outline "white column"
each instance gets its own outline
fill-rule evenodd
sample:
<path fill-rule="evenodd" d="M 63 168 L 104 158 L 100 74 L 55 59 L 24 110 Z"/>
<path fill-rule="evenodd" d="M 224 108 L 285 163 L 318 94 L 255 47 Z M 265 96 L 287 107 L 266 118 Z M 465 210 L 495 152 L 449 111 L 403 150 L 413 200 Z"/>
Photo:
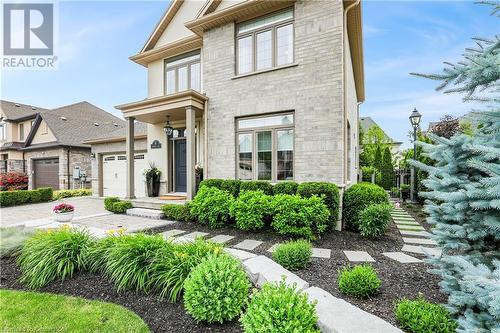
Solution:
<path fill-rule="evenodd" d="M 187 169 L 186 173 L 187 181 L 187 199 L 192 200 L 195 194 L 195 189 L 196 183 L 194 166 L 195 168 L 195 109 L 189 105 L 186 109 L 186 151 Z"/>
<path fill-rule="evenodd" d="M 134 186 L 134 124 L 135 118 L 130 117 L 126 119 L 127 123 L 126 130 L 126 154 L 127 164 L 126 199 L 135 199 Z"/>

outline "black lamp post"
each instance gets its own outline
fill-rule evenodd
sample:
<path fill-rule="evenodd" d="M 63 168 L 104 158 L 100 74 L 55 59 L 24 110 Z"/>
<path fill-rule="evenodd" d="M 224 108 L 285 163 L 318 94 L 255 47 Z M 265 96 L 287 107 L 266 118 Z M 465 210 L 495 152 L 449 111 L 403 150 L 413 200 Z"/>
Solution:
<path fill-rule="evenodd" d="M 170 120 L 169 122 L 170 116 L 167 116 L 167 120 L 163 128 L 165 133 L 168 138 L 172 136 L 173 132 L 173 128 L 170 125 Z"/>
<path fill-rule="evenodd" d="M 416 143 L 417 139 L 417 132 L 419 128 L 419 124 L 421 120 L 421 115 L 415 107 L 409 118 L 411 124 L 413 128 L 414 150 L 413 155 L 413 159 L 417 161 L 417 147 Z M 417 202 L 417 178 L 416 169 L 413 165 L 411 172 L 411 189 L 410 198 L 412 202 Z"/>

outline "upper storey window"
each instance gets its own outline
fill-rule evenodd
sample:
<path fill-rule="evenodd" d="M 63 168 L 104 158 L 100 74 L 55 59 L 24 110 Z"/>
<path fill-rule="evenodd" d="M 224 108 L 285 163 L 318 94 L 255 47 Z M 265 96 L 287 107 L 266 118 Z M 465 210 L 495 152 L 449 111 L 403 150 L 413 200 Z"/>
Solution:
<path fill-rule="evenodd" d="M 291 7 L 263 17 L 244 22 L 237 25 L 237 30 L 236 51 L 237 57 L 236 66 L 237 74 L 243 74 L 267 69 L 293 63 L 294 59 L 294 49 L 293 8 Z"/>
<path fill-rule="evenodd" d="M 187 90 L 192 89 L 197 91 L 201 91 L 201 76 L 200 55 L 199 51 L 193 52 L 165 60 L 165 94 L 170 94 Z"/>

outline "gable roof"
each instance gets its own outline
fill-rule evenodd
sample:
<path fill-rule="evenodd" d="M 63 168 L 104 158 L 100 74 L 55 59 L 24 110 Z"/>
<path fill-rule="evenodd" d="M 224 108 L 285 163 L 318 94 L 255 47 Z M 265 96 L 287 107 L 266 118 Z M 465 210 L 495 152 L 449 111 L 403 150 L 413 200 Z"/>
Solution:
<path fill-rule="evenodd" d="M 3 100 L 1 100 L 0 103 L 1 110 L 4 116 L 4 120 L 13 121 L 22 121 L 20 120 L 35 118 L 37 114 L 42 111 L 49 111 L 46 109 L 29 105 L 14 102 Z"/>
<path fill-rule="evenodd" d="M 370 128 L 374 126 L 378 126 L 382 131 L 388 142 L 390 142 L 394 144 L 402 144 L 402 142 L 398 142 L 393 140 L 392 138 L 387 135 L 385 131 L 370 117 L 362 117 L 359 119 L 359 123 L 362 130 L 366 133 Z"/>
<path fill-rule="evenodd" d="M 84 141 L 84 143 L 89 144 L 101 143 L 112 142 L 125 141 L 126 133 L 126 127 L 122 127 L 115 130 L 104 134 L 98 137 L 94 137 Z M 147 135 L 147 124 L 142 122 L 135 122 L 134 127 L 134 135 L 135 139 L 141 138 L 145 138 Z"/>
<path fill-rule="evenodd" d="M 34 135 L 38 129 L 42 120 L 45 121 L 57 140 L 56 142 L 50 143 L 50 145 L 57 145 L 83 147 L 90 147 L 83 142 L 92 138 L 102 136 L 108 133 L 125 127 L 125 121 L 95 106 L 88 102 L 81 102 L 65 106 L 55 109 L 40 112 L 36 119 L 34 127 L 27 138 L 24 149 L 36 148 L 31 145 Z"/>

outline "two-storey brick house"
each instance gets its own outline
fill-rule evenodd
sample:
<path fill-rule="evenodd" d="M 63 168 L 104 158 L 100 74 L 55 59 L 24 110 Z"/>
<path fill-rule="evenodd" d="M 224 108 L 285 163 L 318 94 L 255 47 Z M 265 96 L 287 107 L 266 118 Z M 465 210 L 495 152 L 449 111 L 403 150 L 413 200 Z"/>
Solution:
<path fill-rule="evenodd" d="M 258 0 L 212 0 L 206 1 L 174 0 L 140 52 L 130 58 L 148 69 L 148 97 L 143 100 L 117 106 L 127 120 L 126 150 L 127 162 L 127 197 L 134 197 L 134 128 L 134 120 L 147 123 L 147 159 L 163 170 L 161 194 L 185 192 L 189 200 L 193 196 L 195 187 L 195 164 L 203 166 L 205 178 L 281 181 L 329 181 L 343 187 L 356 182 L 358 159 L 358 106 L 364 99 L 363 56 L 361 24 L 361 5 L 359 1 L 285 0 L 270 1 Z M 101 180 L 96 192 L 103 193 Z"/>

